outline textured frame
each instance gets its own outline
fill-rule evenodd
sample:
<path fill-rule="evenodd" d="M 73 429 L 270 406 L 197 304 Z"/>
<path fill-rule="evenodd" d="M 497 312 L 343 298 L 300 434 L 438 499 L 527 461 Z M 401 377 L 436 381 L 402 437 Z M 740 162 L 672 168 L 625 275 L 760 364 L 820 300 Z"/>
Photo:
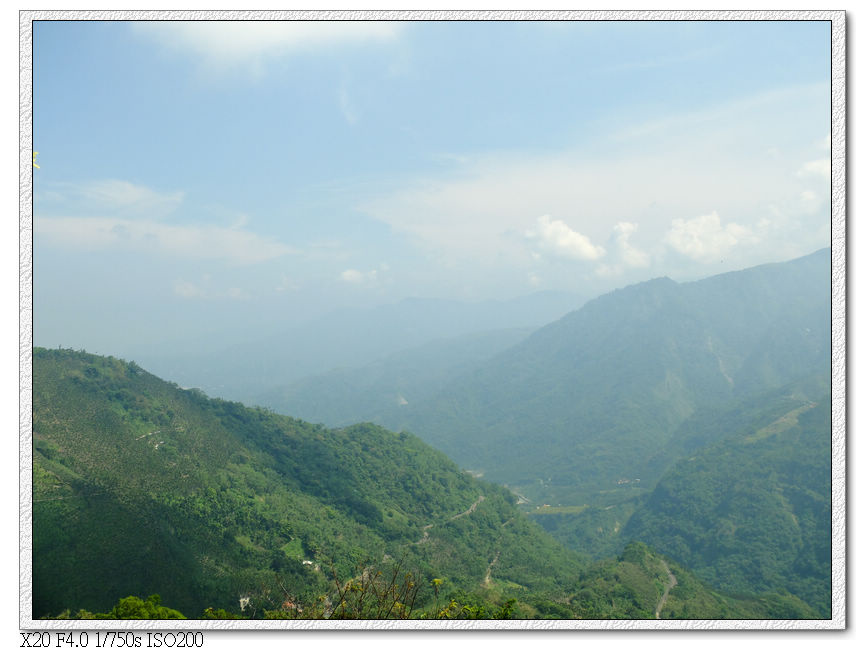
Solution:
<path fill-rule="evenodd" d="M 28 630 L 115 629 L 144 630 L 358 630 L 454 629 L 459 630 L 730 630 L 846 630 L 847 597 L 846 420 L 846 282 L 846 14 L 840 11 L 199 11 L 20 11 L 19 16 L 19 525 L 19 627 Z M 33 197 L 32 155 L 33 143 L 33 21 L 40 20 L 181 20 L 360 20 L 443 21 L 448 20 L 671 21 L 831 21 L 831 188 L 832 328 L 832 619 L 812 620 L 687 620 L 399 621 L 202 621 L 65 621 L 32 619 L 32 433 Z"/>

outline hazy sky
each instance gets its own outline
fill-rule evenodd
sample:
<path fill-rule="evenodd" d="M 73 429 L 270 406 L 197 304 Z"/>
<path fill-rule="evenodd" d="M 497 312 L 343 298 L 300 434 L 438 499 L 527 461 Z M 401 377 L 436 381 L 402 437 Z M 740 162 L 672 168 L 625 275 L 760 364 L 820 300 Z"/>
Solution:
<path fill-rule="evenodd" d="M 337 307 L 393 302 L 405 297 L 508 298 L 546 289 L 593 294 L 661 275 L 686 280 L 813 252 L 829 241 L 830 23 L 821 22 L 342 23 L 38 22 L 34 37 L 34 144 L 40 167 L 34 170 L 34 332 L 36 344 L 117 353 L 130 341 L 150 341 L 315 315 Z"/>

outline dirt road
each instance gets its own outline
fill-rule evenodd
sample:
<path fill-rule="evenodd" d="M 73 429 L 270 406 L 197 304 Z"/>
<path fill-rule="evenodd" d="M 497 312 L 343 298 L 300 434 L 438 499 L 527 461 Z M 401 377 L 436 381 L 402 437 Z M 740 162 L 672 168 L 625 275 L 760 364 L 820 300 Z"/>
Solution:
<path fill-rule="evenodd" d="M 665 604 L 669 593 L 672 588 L 676 586 L 677 580 L 670 570 L 668 565 L 663 559 L 661 561 L 664 567 L 667 572 L 669 580 L 664 592 L 655 610 L 655 618 L 659 620 L 661 611 Z"/>

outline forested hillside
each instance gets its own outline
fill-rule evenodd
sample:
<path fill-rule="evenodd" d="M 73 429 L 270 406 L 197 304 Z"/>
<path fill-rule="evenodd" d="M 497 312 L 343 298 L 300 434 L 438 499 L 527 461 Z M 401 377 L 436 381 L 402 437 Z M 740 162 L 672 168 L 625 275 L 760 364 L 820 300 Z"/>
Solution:
<path fill-rule="evenodd" d="M 520 499 L 522 509 L 559 541 L 597 560 L 619 553 L 629 540 L 642 541 L 691 568 L 717 589 L 746 593 L 783 590 L 797 595 L 822 615 L 829 615 L 829 428 L 827 400 L 830 364 L 829 249 L 790 262 L 766 265 L 683 284 L 664 278 L 624 288 L 603 296 L 470 368 L 430 363 L 435 381 L 424 384 L 422 370 L 401 374 L 394 360 L 305 382 L 296 394 L 325 420 L 328 413 L 344 422 L 374 414 L 385 426 L 412 431 L 478 475 L 506 484 Z M 372 406 L 377 397 L 399 382 L 401 393 L 413 396 L 397 407 Z M 331 396 L 339 394 L 336 378 L 356 391 L 336 407 Z M 746 444 L 742 440 L 759 432 L 761 437 Z M 439 391 L 432 395 L 427 387 L 438 382 Z"/>
<path fill-rule="evenodd" d="M 649 467 L 645 462 L 665 447 L 680 424 L 700 410 L 718 407 L 817 373 L 828 373 L 831 347 L 829 308 L 829 249 L 787 263 L 766 265 L 683 284 L 663 278 L 617 290 L 587 303 L 584 307 L 543 328 L 475 370 L 453 379 L 435 398 L 404 408 L 401 422 L 384 422 L 388 427 L 408 429 L 445 452 L 463 466 L 484 473 L 487 478 L 509 484 L 536 502 L 581 504 L 601 491 L 650 487 L 660 476 L 664 461 Z"/>
<path fill-rule="evenodd" d="M 641 540 L 692 569 L 710 584 L 732 593 L 786 590 L 812 605 L 823 616 L 830 616 L 831 562 L 831 466 L 830 405 L 828 397 L 813 401 L 790 396 L 767 405 L 744 426 L 735 424 L 735 414 L 722 419 L 734 433 L 680 460 L 659 482 L 644 505 L 635 511 L 621 537 Z"/>
<path fill-rule="evenodd" d="M 575 591 L 570 601 L 579 618 L 618 619 L 780 619 L 819 618 L 817 611 L 795 596 L 779 593 L 765 593 L 749 596 L 724 594 L 710 588 L 689 570 L 639 542 L 632 542 L 617 556 L 595 562 L 580 573 Z"/>
<path fill-rule="evenodd" d="M 818 614 L 798 598 L 778 592 L 773 583 L 746 596 L 725 595 L 643 545 L 630 545 L 622 555 L 592 564 L 554 541 L 514 506 L 515 497 L 506 489 L 474 479 L 409 433 L 393 433 L 368 423 L 335 430 L 221 400 L 159 380 L 134 364 L 75 351 L 34 349 L 33 616 L 100 617 L 417 617 L 452 618 L 519 617 L 523 618 L 812 617 Z"/>
<path fill-rule="evenodd" d="M 159 593 L 169 605 L 193 617 L 209 606 L 237 611 L 243 597 L 259 610 L 328 593 L 334 572 L 345 581 L 363 566 L 388 567 L 397 564 L 411 570 L 426 587 L 419 605 L 430 605 L 432 579 L 444 579 L 442 598 L 455 591 L 478 591 L 495 603 L 512 591 L 559 592 L 572 582 L 581 562 L 518 512 L 507 490 L 469 477 L 444 456 L 407 433 L 396 434 L 368 424 L 334 430 L 181 389 L 123 361 L 64 350 L 34 350 L 34 616 L 81 608 L 103 612 L 122 596 Z"/>

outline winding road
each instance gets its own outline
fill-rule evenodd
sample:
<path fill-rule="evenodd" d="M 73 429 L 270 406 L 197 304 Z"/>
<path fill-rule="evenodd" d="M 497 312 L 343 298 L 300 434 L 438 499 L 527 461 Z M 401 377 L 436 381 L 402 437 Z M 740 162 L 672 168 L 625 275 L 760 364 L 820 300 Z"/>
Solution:
<path fill-rule="evenodd" d="M 499 550 L 489 565 L 487 569 L 483 584 L 485 587 L 489 587 L 491 580 L 491 572 L 493 567 L 496 563 L 501 553 L 501 550 Z"/>
<path fill-rule="evenodd" d="M 660 619 L 660 614 L 666 602 L 670 590 L 677 585 L 677 580 L 670 570 L 666 562 L 662 558 L 661 562 L 668 575 L 669 580 L 664 592 L 655 610 L 655 619 Z"/>
<path fill-rule="evenodd" d="M 465 516 L 472 513 L 478 506 L 481 502 L 485 500 L 485 495 L 480 495 L 476 501 L 465 511 L 451 517 L 450 520 L 454 520 L 460 517 Z"/>
<path fill-rule="evenodd" d="M 474 512 L 477 508 L 485 499 L 485 495 L 480 495 L 476 500 L 467 510 L 452 516 L 447 521 L 451 521 L 470 514 Z M 501 550 L 498 550 L 488 566 L 485 577 L 482 583 L 484 587 L 489 587 L 492 581 L 491 574 L 493 568 L 497 562 L 501 554 Z M 422 538 L 414 543 L 418 545 L 426 543 L 430 540 L 429 530 L 435 525 L 431 523 L 426 525 L 422 528 L 423 532 Z M 502 524 L 502 528 L 508 525 L 513 519 L 513 517 Z"/>
<path fill-rule="evenodd" d="M 449 522 L 467 515 L 475 511 L 479 504 L 485 500 L 485 495 L 480 495 L 476 501 L 465 511 L 457 514 L 449 518 Z M 422 528 L 423 532 L 422 538 L 415 543 L 416 545 L 426 543 L 429 539 L 429 529 L 435 525 L 431 523 L 426 525 Z"/>

